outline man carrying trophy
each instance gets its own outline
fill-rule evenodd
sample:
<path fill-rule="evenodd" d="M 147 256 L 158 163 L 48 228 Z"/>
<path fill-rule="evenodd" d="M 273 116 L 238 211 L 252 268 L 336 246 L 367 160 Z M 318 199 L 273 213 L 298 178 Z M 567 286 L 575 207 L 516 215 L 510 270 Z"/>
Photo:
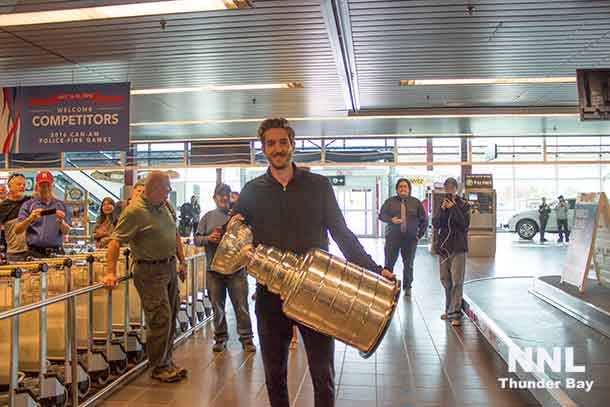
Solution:
<path fill-rule="evenodd" d="M 294 165 L 292 158 L 295 147 L 295 134 L 286 119 L 266 119 L 259 127 L 258 136 L 262 144 L 262 149 L 270 165 L 266 173 L 256 178 L 245 185 L 234 208 L 235 215 L 230 222 L 245 221 L 251 228 L 254 245 L 261 244 L 303 255 L 312 249 L 328 250 L 328 231 L 331 235 L 348 261 L 366 269 L 376 272 L 389 279 L 394 279 L 394 275 L 374 262 L 347 226 L 337 202 L 331 185 L 325 177 L 302 170 Z M 272 407 L 289 407 L 287 383 L 287 360 L 293 325 L 297 326 L 301 333 L 307 354 L 309 367 L 314 387 L 315 407 L 334 407 L 335 394 L 334 371 L 334 339 L 288 318 L 282 311 L 282 301 L 280 296 L 271 292 L 261 284 L 257 284 L 255 309 L 269 400 Z"/>

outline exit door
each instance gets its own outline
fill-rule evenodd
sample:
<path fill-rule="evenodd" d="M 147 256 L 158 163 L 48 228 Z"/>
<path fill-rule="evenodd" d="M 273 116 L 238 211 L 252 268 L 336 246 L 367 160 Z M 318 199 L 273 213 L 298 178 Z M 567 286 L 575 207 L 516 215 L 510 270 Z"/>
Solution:
<path fill-rule="evenodd" d="M 336 197 L 340 208 L 345 218 L 348 227 L 357 237 L 378 237 L 379 233 L 377 217 L 378 207 L 377 190 L 378 190 L 376 178 L 372 177 L 367 187 L 352 187 L 348 186 L 340 187 L 334 187 Z"/>

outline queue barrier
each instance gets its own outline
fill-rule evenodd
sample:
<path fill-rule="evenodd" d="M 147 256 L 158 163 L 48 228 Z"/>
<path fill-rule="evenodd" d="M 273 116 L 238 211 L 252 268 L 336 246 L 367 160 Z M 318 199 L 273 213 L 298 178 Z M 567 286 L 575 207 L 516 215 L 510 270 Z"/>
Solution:
<path fill-rule="evenodd" d="M 129 251 L 125 250 L 121 255 L 119 285 L 113 290 L 106 289 L 100 281 L 105 272 L 105 251 L 100 250 L 94 252 L 21 262 L 0 266 L 0 392 L 0 404 L 12 407 L 57 406 L 88 406 L 115 389 L 128 378 L 142 370 L 148 362 L 144 357 L 146 323 L 130 270 Z M 186 316 L 188 324 L 176 323 L 179 327 L 175 343 L 180 342 L 211 321 L 211 307 L 206 306 L 205 254 L 197 248 L 187 248 L 187 277 L 181 285 L 181 308 Z M 76 385 L 72 386 L 72 377 L 77 378 Z"/>

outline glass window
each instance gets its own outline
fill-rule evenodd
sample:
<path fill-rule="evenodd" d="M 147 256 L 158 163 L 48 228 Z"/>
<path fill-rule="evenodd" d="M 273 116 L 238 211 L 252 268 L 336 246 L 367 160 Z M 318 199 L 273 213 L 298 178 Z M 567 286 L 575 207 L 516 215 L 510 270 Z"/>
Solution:
<path fill-rule="evenodd" d="M 494 181 L 501 179 L 513 179 L 513 165 L 499 164 L 497 165 L 477 165 L 473 166 L 472 174 L 492 174 Z"/>
<path fill-rule="evenodd" d="M 549 160 L 600 160 L 601 145 L 602 139 L 598 136 L 589 137 L 577 136 L 573 136 L 571 137 L 547 137 L 547 156 Z"/>
<path fill-rule="evenodd" d="M 559 179 L 558 182 L 558 193 L 557 195 L 561 194 L 568 198 L 575 198 L 579 193 L 588 192 L 600 192 L 601 187 L 599 179 Z"/>
<path fill-rule="evenodd" d="M 555 179 L 556 175 L 556 170 L 555 165 L 515 165 L 514 169 L 515 171 L 515 179 Z"/>
<path fill-rule="evenodd" d="M 184 151 L 185 146 L 184 143 L 151 143 L 150 146 L 150 151 Z"/>
<path fill-rule="evenodd" d="M 535 208 L 539 203 L 542 197 L 551 198 L 556 196 L 555 184 L 546 180 L 527 180 L 525 181 L 515 181 L 515 209 L 519 210 Z"/>
<path fill-rule="evenodd" d="M 600 164 L 588 164 L 586 165 L 558 165 L 558 178 L 582 179 L 587 178 L 600 178 Z"/>
<path fill-rule="evenodd" d="M 427 143 L 426 139 L 420 138 L 397 138 L 398 160 L 400 162 L 426 162 L 427 152 Z"/>
<path fill-rule="evenodd" d="M 453 162 L 457 162 L 461 161 L 461 142 L 460 138 L 433 138 L 433 162 L 441 162 L 446 161 Z"/>

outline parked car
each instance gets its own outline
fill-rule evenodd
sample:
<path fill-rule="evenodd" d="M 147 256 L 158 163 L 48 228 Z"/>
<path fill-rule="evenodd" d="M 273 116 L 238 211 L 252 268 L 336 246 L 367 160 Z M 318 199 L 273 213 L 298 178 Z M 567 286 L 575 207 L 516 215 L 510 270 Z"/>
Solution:
<path fill-rule="evenodd" d="M 506 225 L 509 230 L 518 234 L 521 239 L 530 240 L 540 231 L 540 222 L 537 208 L 519 212 L 511 217 Z M 547 233 L 557 233 L 558 231 L 555 210 L 554 210 L 558 203 L 558 201 L 554 201 L 549 204 L 551 211 L 547 225 L 546 230 Z M 568 218 L 569 229 L 571 230 L 574 224 L 575 204 L 576 199 L 567 199 L 569 207 Z"/>

